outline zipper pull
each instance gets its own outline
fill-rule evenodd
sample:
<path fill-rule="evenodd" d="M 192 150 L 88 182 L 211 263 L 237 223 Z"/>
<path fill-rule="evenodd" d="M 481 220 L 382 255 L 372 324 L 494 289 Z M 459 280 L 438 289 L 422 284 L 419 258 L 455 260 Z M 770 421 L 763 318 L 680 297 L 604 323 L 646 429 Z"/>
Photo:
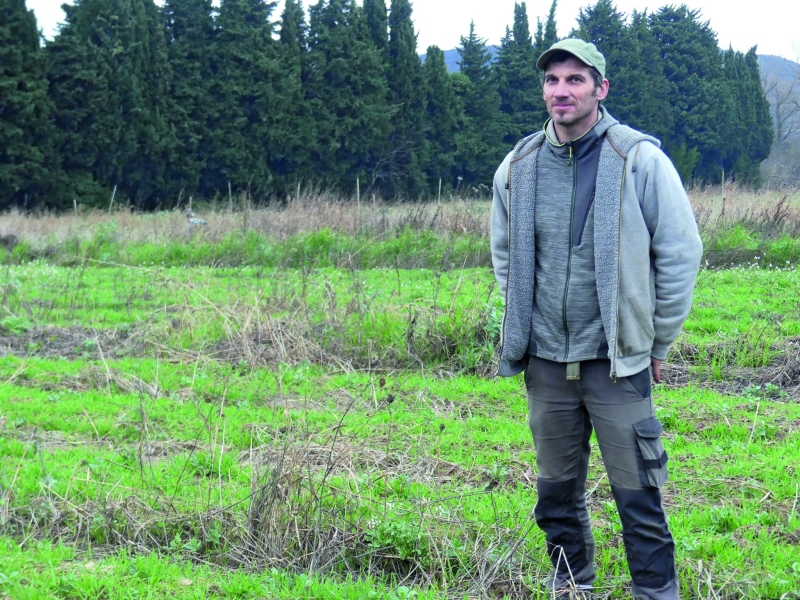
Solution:
<path fill-rule="evenodd" d="M 572 166 L 573 152 L 573 148 L 571 143 L 567 145 L 569 145 L 569 157 L 568 161 L 567 166 L 570 167 Z"/>

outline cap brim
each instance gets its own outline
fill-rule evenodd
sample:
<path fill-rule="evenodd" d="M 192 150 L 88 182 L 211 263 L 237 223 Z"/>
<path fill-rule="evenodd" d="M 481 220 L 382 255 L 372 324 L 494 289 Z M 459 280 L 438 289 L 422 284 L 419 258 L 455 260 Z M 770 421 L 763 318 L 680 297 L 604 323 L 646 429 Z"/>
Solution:
<path fill-rule="evenodd" d="M 542 54 L 537 61 L 536 65 L 539 70 L 544 71 L 548 60 L 550 56 L 557 52 L 565 52 L 572 55 L 583 63 L 590 67 L 595 67 L 595 65 L 588 61 L 583 57 L 570 50 L 562 48 L 551 48 Z"/>

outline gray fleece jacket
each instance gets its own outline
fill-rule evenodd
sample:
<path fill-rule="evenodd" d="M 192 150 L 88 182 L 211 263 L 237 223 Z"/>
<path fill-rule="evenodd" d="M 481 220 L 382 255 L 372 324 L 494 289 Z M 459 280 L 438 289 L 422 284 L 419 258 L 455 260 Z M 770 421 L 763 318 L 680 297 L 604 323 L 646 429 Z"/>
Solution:
<path fill-rule="evenodd" d="M 664 360 L 689 311 L 702 248 L 694 217 L 679 176 L 656 140 L 615 121 L 603 109 L 604 133 L 597 168 L 595 192 L 587 226 L 593 237 L 593 254 L 596 300 L 613 377 L 631 375 L 648 367 L 651 357 Z M 528 354 L 541 354 L 540 343 L 558 351 L 544 358 L 566 362 L 588 358 L 571 356 L 566 346 L 570 337 L 562 337 L 559 347 L 557 324 L 542 328 L 536 295 L 537 255 L 536 251 L 537 223 L 548 200 L 541 197 L 551 185 L 545 180 L 557 174 L 537 169 L 546 135 L 542 131 L 522 140 L 505 159 L 495 175 L 491 227 L 491 246 L 496 279 L 505 298 L 499 376 L 512 376 L 524 370 Z M 566 321 L 567 314 L 546 317 Z"/>

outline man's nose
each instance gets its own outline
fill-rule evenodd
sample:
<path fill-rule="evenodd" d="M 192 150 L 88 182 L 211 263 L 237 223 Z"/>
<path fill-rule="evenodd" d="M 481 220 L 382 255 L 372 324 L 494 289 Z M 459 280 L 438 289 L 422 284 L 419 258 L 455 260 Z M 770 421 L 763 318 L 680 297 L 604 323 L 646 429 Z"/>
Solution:
<path fill-rule="evenodd" d="M 569 94 L 568 90 L 568 86 L 567 86 L 565 81 L 559 81 L 556 86 L 554 93 L 555 97 L 563 97 Z"/>

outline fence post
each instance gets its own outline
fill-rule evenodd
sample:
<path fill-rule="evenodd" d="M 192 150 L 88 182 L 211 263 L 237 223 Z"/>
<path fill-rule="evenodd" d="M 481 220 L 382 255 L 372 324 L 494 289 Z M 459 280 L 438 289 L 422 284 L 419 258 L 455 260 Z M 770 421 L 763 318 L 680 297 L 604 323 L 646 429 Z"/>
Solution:
<path fill-rule="evenodd" d="M 357 177 L 357 214 L 357 230 L 360 229 L 360 177 Z"/>

